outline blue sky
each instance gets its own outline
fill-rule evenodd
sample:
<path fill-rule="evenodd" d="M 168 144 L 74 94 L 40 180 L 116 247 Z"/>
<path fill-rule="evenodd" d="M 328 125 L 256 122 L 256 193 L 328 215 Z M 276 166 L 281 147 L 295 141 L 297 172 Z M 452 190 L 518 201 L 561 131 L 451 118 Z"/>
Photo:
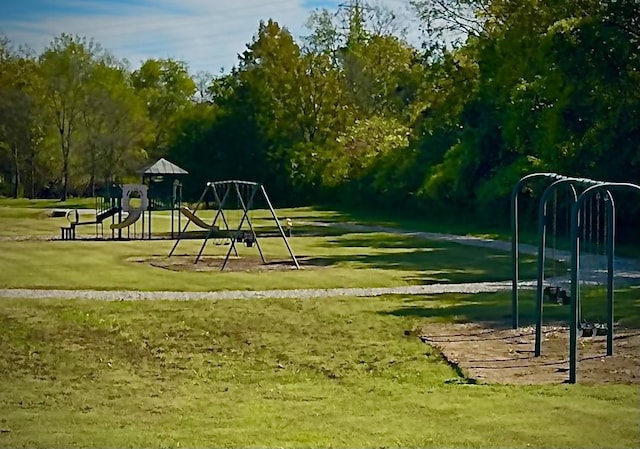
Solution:
<path fill-rule="evenodd" d="M 138 67 L 141 61 L 151 57 L 160 58 L 170 57 L 187 62 L 192 73 L 202 69 L 218 74 L 221 70 L 228 71 L 237 61 L 237 54 L 242 52 L 257 30 L 259 21 L 271 18 L 288 28 L 297 37 L 305 33 L 304 24 L 310 12 L 317 8 L 335 9 L 347 0 L 2 0 L 0 4 L 0 32 L 6 34 L 14 45 L 26 44 L 39 53 L 56 35 L 64 32 L 93 38 L 118 57 L 128 59 L 133 69 Z M 405 8 L 409 0 L 387 0 L 380 3 L 396 8 Z"/>

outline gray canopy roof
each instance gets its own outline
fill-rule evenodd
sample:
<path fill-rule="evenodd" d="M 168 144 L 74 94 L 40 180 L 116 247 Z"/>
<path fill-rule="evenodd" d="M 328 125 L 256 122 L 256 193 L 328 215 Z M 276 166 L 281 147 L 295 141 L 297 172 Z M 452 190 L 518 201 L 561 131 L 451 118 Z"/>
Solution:
<path fill-rule="evenodd" d="M 143 175 L 147 176 L 164 175 L 188 175 L 187 171 L 169 161 L 161 157 L 159 160 L 145 167 L 140 171 Z"/>

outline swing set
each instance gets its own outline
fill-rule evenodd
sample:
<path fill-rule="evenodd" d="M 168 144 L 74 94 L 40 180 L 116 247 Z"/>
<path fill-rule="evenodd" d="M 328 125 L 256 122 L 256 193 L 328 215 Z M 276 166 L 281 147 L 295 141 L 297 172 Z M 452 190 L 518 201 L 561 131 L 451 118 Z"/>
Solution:
<path fill-rule="evenodd" d="M 511 214 L 513 275 L 512 284 L 512 328 L 518 329 L 519 224 L 518 199 L 525 185 L 536 180 L 545 180 L 548 184 L 540 199 L 538 207 L 538 242 L 537 263 L 535 356 L 541 355 L 543 305 L 545 301 L 570 306 L 570 354 L 569 383 L 575 383 L 577 378 L 577 338 L 607 335 L 607 356 L 613 355 L 614 256 L 615 234 L 615 204 L 612 192 L 623 191 L 640 193 L 640 186 L 635 184 L 602 182 L 589 179 L 568 177 L 553 173 L 535 173 L 523 177 L 512 190 Z M 569 278 L 557 277 L 557 262 L 556 251 L 560 227 L 558 223 L 559 198 L 558 191 L 559 187 L 568 187 L 568 200 L 563 206 L 566 213 L 566 224 L 564 228 L 570 247 L 569 253 L 571 266 Z M 581 303 L 581 285 L 599 286 L 606 285 L 606 322 L 590 322 L 583 318 Z M 548 226 L 552 231 L 551 255 L 554 275 L 545 286 L 545 269 Z M 547 206 L 553 195 L 552 213 Z M 606 272 L 606 283 L 602 280 Z M 586 253 L 581 254 L 582 247 Z"/>
<path fill-rule="evenodd" d="M 299 264 L 294 254 L 265 189 L 262 184 L 249 181 L 232 180 L 216 181 L 207 183 L 193 211 L 183 206 L 182 212 L 188 219 L 181 231 L 168 256 L 172 257 L 180 241 L 185 237 L 187 228 L 192 223 L 207 231 L 203 242 L 194 262 L 196 265 L 200 260 L 207 242 L 212 238 L 218 244 L 228 240 L 230 244 L 220 270 L 223 271 L 227 265 L 232 253 L 237 257 L 237 243 L 243 243 L 248 247 L 256 247 L 263 264 L 267 264 L 266 260 L 251 218 L 251 211 L 255 209 L 256 200 L 261 197 L 266 205 L 276 225 L 279 235 L 283 240 L 295 268 L 300 269 Z M 209 194 L 212 195 L 217 208 L 213 221 L 209 224 L 196 215 Z M 236 223 L 231 221 L 233 210 L 240 212 L 240 218 Z M 235 198 L 235 209 L 231 208 Z"/>

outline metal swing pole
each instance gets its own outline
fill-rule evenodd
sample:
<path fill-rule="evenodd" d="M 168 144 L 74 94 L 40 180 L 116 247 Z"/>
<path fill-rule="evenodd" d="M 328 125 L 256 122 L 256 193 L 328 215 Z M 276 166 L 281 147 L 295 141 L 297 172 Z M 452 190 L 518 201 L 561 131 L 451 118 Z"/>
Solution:
<path fill-rule="evenodd" d="M 569 355 L 570 359 L 569 376 L 569 383 L 577 383 L 577 378 L 578 347 L 577 342 L 578 316 L 577 299 L 575 296 L 577 293 L 577 283 L 579 276 L 579 261 L 577 255 L 573 257 L 571 273 L 572 277 L 572 284 L 570 334 L 570 338 Z M 572 212 L 571 237 L 572 235 L 572 251 L 574 254 L 579 253 L 579 243 L 578 222 L 580 210 L 587 197 L 591 195 L 596 191 L 602 190 L 606 191 L 611 200 L 613 191 L 632 191 L 636 193 L 640 193 L 640 185 L 629 183 L 602 183 L 602 184 L 590 187 L 583 192 L 574 206 Z M 608 256 L 608 291 L 607 295 L 608 309 L 608 314 L 612 315 L 608 319 L 612 325 L 613 319 L 613 304 L 614 300 L 613 279 L 614 250 L 613 243 L 615 235 L 615 231 L 612 227 L 609 232 L 608 238 L 610 246 Z M 611 201 L 610 210 L 607 219 L 609 225 L 615 225 L 615 205 Z M 608 335 L 608 345 L 610 337 L 612 344 L 613 334 Z"/>
<path fill-rule="evenodd" d="M 278 229 L 280 234 L 284 241 L 287 249 L 297 269 L 301 269 L 300 268 L 299 264 L 290 246 L 287 238 L 284 232 L 276 215 L 272 205 L 269 198 L 263 185 L 260 186 L 261 191 L 270 211 Z M 517 320 L 517 314 L 516 316 L 516 322 Z"/>
<path fill-rule="evenodd" d="M 232 237 L 231 244 L 220 271 L 223 271 L 226 266 L 232 250 L 235 250 L 235 244 L 237 240 L 237 236 L 247 215 L 247 210 L 246 208 L 238 187 L 239 183 L 235 182 L 233 183 L 240 202 L 243 208 L 244 212 L 237 229 L 235 233 Z M 249 200 L 249 204 L 253 203 L 253 198 L 258 190 L 254 188 L 254 190 Z M 256 244 L 259 249 L 259 245 L 256 238 Z M 265 264 L 266 262 L 263 257 L 262 259 Z M 262 254 L 260 250 L 261 256 Z"/>
<path fill-rule="evenodd" d="M 228 188 L 223 198 L 222 202 L 218 201 L 220 200 L 215 187 L 215 183 L 209 183 L 207 188 L 212 188 L 215 198 L 219 205 L 218 210 L 214 219 L 212 226 L 208 231 L 203 242 L 196 258 L 193 264 L 197 264 L 203 252 L 209 237 L 210 239 L 214 232 L 214 225 L 220 213 L 227 228 L 229 228 L 224 215 L 223 208 L 224 204 L 228 196 L 230 190 Z"/>
<path fill-rule="evenodd" d="M 183 229 L 179 231 L 178 237 L 171 250 L 168 256 L 170 258 L 173 254 L 186 230 L 191 221 L 189 217 L 186 223 L 185 224 Z M 210 186 L 206 186 L 197 203 L 195 209 L 197 211 L 204 198 L 209 187 Z"/>
<path fill-rule="evenodd" d="M 212 229 L 217 221 L 219 215 L 222 219 L 227 231 L 230 240 L 232 236 L 231 232 L 230 227 L 226 219 L 224 212 L 224 206 L 231 191 L 231 187 L 226 185 L 226 190 L 224 196 L 220 202 L 219 196 L 217 192 L 217 184 L 214 183 L 213 187 L 216 200 L 220 206 L 217 211 L 216 216 L 212 224 Z M 234 247 L 235 256 L 238 256 L 237 250 Z"/>
<path fill-rule="evenodd" d="M 253 238 L 258 250 L 263 263 L 265 264 L 267 263 L 261 248 L 256 234 L 251 222 L 251 220 L 248 214 L 252 207 L 253 206 L 254 198 L 260 186 L 256 184 L 252 186 L 252 191 L 247 205 L 246 206 L 241 196 L 240 201 L 243 208 L 245 212 L 246 219 L 252 234 Z"/>
<path fill-rule="evenodd" d="M 519 195 L 523 187 L 527 182 L 537 178 L 562 179 L 563 176 L 555 173 L 547 172 L 542 173 L 534 173 L 522 177 L 512 190 L 511 197 L 511 228 L 512 272 L 512 328 L 516 330 L 519 326 L 519 295 L 518 291 L 519 279 Z"/>
<path fill-rule="evenodd" d="M 229 237 L 231 237 L 230 227 L 226 219 L 224 212 L 224 206 L 226 203 L 231 190 L 231 187 L 227 185 L 225 193 L 221 201 L 217 191 L 217 184 L 212 182 L 212 186 L 215 199 L 218 203 L 219 206 L 213 221 L 212 224 L 212 229 L 217 221 L 218 217 L 221 217 L 225 225 L 226 229 L 229 233 Z"/>
<path fill-rule="evenodd" d="M 610 191 L 606 191 L 607 198 L 605 198 L 606 220 L 606 226 L 608 230 L 606 244 L 607 250 L 607 356 L 613 355 L 613 346 L 614 306 L 614 259 L 615 237 L 615 204 L 613 196 Z"/>
<path fill-rule="evenodd" d="M 547 203 L 550 196 L 556 192 L 558 187 L 565 184 L 569 184 L 571 189 L 572 197 L 577 199 L 577 194 L 573 184 L 577 180 L 573 178 L 565 178 L 556 181 L 546 188 L 540 200 L 538 216 L 538 236 L 539 234 L 537 261 L 537 275 L 536 304 L 536 314 L 535 355 L 537 357 L 541 355 L 542 328 L 543 314 L 543 301 L 544 291 L 543 287 L 544 281 L 544 273 L 546 242 L 547 212 Z"/>

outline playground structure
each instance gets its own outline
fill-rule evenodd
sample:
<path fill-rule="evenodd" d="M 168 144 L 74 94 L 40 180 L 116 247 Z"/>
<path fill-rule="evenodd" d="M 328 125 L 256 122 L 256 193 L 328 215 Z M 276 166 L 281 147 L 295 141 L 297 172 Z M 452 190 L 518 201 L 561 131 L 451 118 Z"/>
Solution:
<path fill-rule="evenodd" d="M 629 183 L 613 183 L 581 178 L 574 178 L 552 173 L 535 173 L 524 177 L 512 189 L 511 214 L 513 273 L 512 286 L 512 328 L 518 329 L 518 277 L 519 231 L 518 198 L 523 186 L 534 180 L 545 180 L 548 184 L 540 199 L 538 207 L 538 241 L 537 264 L 535 357 L 541 355 L 543 303 L 545 299 L 561 304 L 570 306 L 570 314 L 569 383 L 577 382 L 577 363 L 578 359 L 577 340 L 580 335 L 585 337 L 607 334 L 606 356 L 613 356 L 614 300 L 615 203 L 612 192 L 618 191 L 640 192 L 640 186 Z M 590 323 L 583 319 L 580 297 L 581 267 L 581 243 L 593 243 L 595 238 L 596 257 L 600 257 L 599 250 L 601 246 L 607 264 L 599 271 L 606 271 L 606 323 Z M 569 203 L 567 209 L 567 229 L 569 236 L 571 269 L 568 289 L 550 285 L 545 286 L 546 238 L 547 228 L 550 224 L 553 230 L 554 246 L 557 227 L 557 205 L 558 191 L 559 187 L 569 187 Z M 554 199 L 554 211 L 550 218 L 547 207 L 552 195 Z M 585 253 L 583 260 L 593 259 L 594 255 Z M 551 256 L 555 265 L 555 255 Z M 598 281 L 590 280 L 593 285 Z"/>
<path fill-rule="evenodd" d="M 181 211 L 188 219 L 178 235 L 177 239 L 168 256 L 172 257 L 181 240 L 184 236 L 188 226 L 192 223 L 206 231 L 204 240 L 194 262 L 197 264 L 209 239 L 221 239 L 228 240 L 230 244 L 220 270 L 224 270 L 232 253 L 238 256 L 236 243 L 244 243 L 248 247 L 256 247 L 263 264 L 267 263 L 250 215 L 255 208 L 256 196 L 262 197 L 277 228 L 278 234 L 283 240 L 295 268 L 299 269 L 300 267 L 263 185 L 255 182 L 236 180 L 226 180 L 207 183 L 193 211 L 185 207 L 181 207 Z M 208 195 L 212 195 L 217 209 L 213 221 L 209 224 L 196 215 Z M 241 216 L 237 225 L 232 228 L 229 219 L 229 214 L 235 198 L 236 202 L 236 210 L 240 210 Z"/>
<path fill-rule="evenodd" d="M 137 223 L 141 222 L 140 239 L 152 239 L 152 211 L 170 211 L 171 226 L 169 235 L 174 238 L 176 229 L 181 227 L 182 184 L 178 178 L 189 173 L 163 158 L 143 168 L 139 172 L 142 176 L 142 182 L 138 184 L 113 184 L 97 189 L 95 208 L 96 212 L 95 219 L 80 222 L 77 210 L 70 211 L 67 215 L 69 226 L 61 227 L 61 236 L 63 240 L 76 240 L 76 227 L 83 225 L 95 225 L 95 238 L 104 238 L 104 223 L 111 217 L 110 227 L 112 239 L 123 239 L 123 230 L 127 231 L 127 238 L 138 238 Z M 123 213 L 127 214 L 124 218 Z"/>

